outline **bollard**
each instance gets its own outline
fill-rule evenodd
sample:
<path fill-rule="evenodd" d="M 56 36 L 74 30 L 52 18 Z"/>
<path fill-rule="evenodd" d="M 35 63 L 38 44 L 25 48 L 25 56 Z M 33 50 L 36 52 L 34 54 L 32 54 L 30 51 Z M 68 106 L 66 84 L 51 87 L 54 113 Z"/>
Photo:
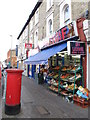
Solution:
<path fill-rule="evenodd" d="M 15 69 L 8 69 L 6 70 L 7 74 L 7 77 L 6 90 L 5 107 L 5 114 L 10 115 L 15 115 L 19 113 L 20 113 L 21 105 L 21 99 L 20 101 L 21 97 L 21 86 L 22 74 L 23 70 Z"/>

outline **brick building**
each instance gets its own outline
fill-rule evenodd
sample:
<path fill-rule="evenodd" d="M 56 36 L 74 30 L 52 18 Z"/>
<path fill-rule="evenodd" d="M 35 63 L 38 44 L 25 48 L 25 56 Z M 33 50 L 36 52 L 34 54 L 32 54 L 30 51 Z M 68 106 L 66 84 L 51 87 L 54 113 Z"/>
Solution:
<path fill-rule="evenodd" d="M 13 50 L 9 50 L 7 53 L 7 64 L 10 64 L 10 62 L 12 67 L 17 67 L 17 63 L 16 50 L 14 48 Z"/>

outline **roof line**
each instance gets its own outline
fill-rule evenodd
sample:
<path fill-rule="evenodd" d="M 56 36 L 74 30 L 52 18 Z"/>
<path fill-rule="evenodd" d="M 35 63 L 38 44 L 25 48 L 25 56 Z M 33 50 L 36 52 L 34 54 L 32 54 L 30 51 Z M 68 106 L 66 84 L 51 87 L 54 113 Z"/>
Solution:
<path fill-rule="evenodd" d="M 26 27 L 35 13 L 37 9 L 38 9 L 42 2 L 42 0 L 38 0 L 38 1 L 35 6 L 30 15 L 29 16 L 28 20 L 27 21 L 21 31 L 18 37 L 16 38 L 19 39 Z"/>

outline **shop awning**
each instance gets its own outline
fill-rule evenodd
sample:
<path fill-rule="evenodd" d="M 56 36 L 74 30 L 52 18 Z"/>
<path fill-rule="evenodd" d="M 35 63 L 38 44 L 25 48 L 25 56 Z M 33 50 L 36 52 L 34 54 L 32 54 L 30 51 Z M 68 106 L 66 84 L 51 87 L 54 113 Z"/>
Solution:
<path fill-rule="evenodd" d="M 47 64 L 48 58 L 49 58 L 54 55 L 58 52 L 59 52 L 63 50 L 67 47 L 67 42 L 65 42 L 65 43 L 54 46 L 51 47 L 43 50 L 38 53 L 34 55 L 29 57 L 28 59 L 23 62 L 26 64 L 34 64 L 32 65 L 37 64 Z"/>

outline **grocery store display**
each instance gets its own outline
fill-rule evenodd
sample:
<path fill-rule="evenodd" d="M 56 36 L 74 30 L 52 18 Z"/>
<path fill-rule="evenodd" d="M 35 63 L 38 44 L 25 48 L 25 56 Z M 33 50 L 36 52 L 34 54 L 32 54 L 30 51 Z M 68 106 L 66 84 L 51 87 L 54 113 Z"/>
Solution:
<path fill-rule="evenodd" d="M 73 97 L 81 83 L 82 87 L 83 85 L 83 71 L 82 67 L 76 66 L 72 67 L 74 66 L 63 66 L 60 71 L 60 75 L 59 82 L 60 80 L 59 84 L 59 88 L 61 88 L 61 91 L 59 91 L 59 94 L 61 94 L 65 96 L 69 99 L 70 97 L 70 100 L 72 96 L 72 100 L 73 102 Z M 77 85 L 77 81 L 82 81 L 78 84 Z"/>
<path fill-rule="evenodd" d="M 54 91 L 52 92 L 58 93 L 58 94 L 63 96 L 69 100 L 67 101 L 71 101 L 72 100 L 73 102 L 73 97 L 74 95 L 77 91 L 79 86 L 82 85 L 83 87 L 83 71 L 82 67 L 78 66 L 65 66 L 61 67 L 58 66 L 54 67 L 49 68 L 50 72 L 48 74 L 46 78 L 49 90 Z M 77 81 L 80 81 L 78 85 Z"/>
<path fill-rule="evenodd" d="M 88 101 L 90 101 L 89 97 L 89 93 L 87 89 L 85 88 L 84 87 L 83 69 L 80 63 L 80 59 L 78 56 L 77 59 L 73 57 L 69 56 L 66 53 L 62 55 L 64 55 L 64 62 L 61 56 L 58 57 L 57 60 L 57 62 L 55 57 L 56 56 L 52 57 L 51 62 L 49 61 L 51 64 L 50 63 L 46 78 L 46 83 L 48 84 L 48 88 L 49 90 L 54 92 L 63 97 L 63 100 L 64 98 L 67 102 L 71 102 L 74 103 L 79 104 L 84 107 L 88 106 Z M 59 60 L 58 58 L 61 57 L 60 58 Z"/>
<path fill-rule="evenodd" d="M 58 71 L 60 68 L 61 67 L 57 66 L 53 68 L 51 68 L 50 67 L 50 71 L 52 69 L 52 72 L 48 74 L 47 79 L 46 77 L 47 81 L 48 85 L 49 85 L 49 89 L 56 93 L 58 93 L 58 89 L 59 81 L 58 83 L 59 78 L 59 74 Z"/>

